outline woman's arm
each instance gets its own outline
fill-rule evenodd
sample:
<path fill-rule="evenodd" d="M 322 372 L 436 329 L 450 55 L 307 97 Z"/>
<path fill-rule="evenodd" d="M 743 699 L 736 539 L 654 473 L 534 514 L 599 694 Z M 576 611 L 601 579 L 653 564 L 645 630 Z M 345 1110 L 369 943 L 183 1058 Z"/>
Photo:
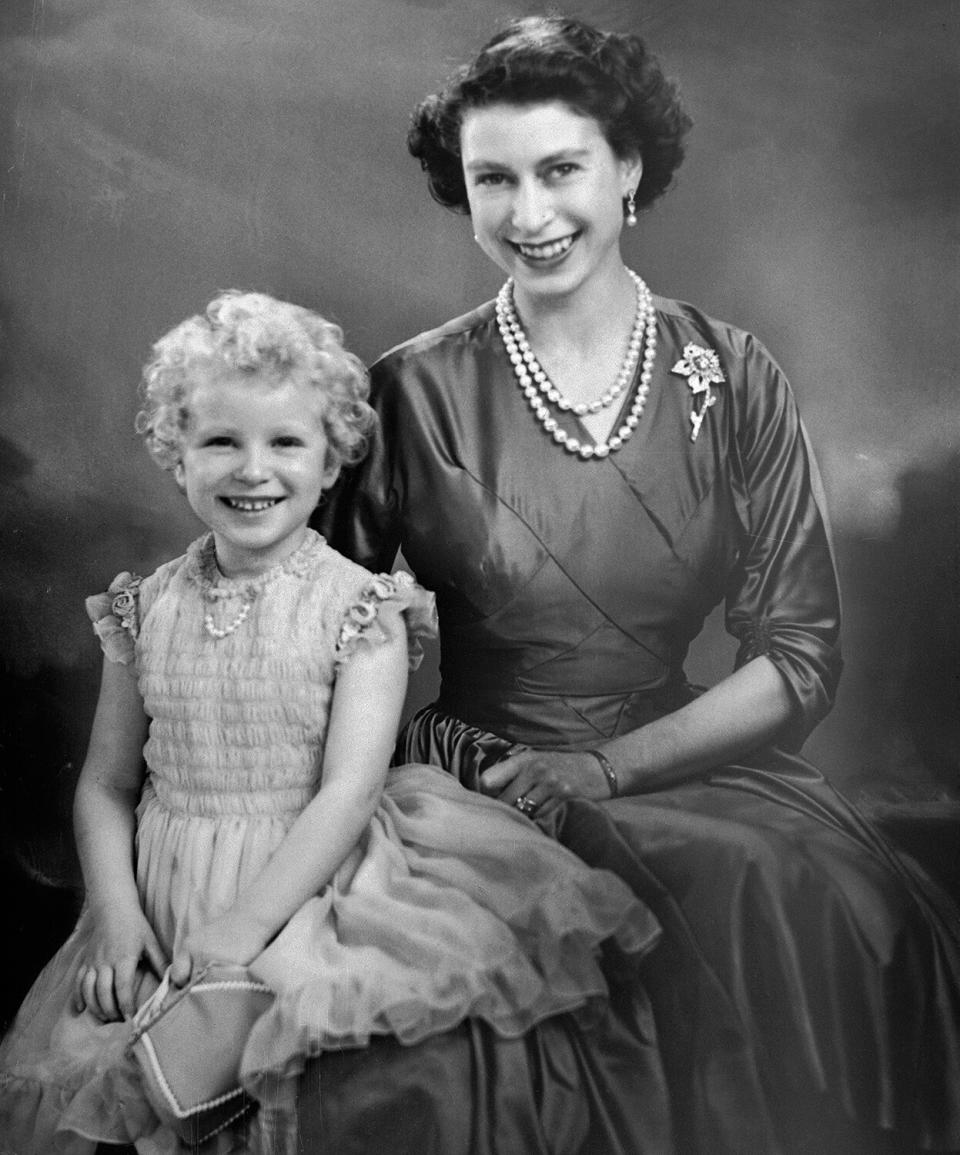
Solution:
<path fill-rule="evenodd" d="M 621 793 L 635 793 L 663 788 L 746 754 L 774 739 L 792 716 L 792 702 L 785 683 L 770 659 L 760 656 L 750 661 L 679 710 L 598 748 L 611 762 L 616 770 Z"/>
<path fill-rule="evenodd" d="M 86 904 L 95 929 L 88 956 L 78 973 L 74 997 L 78 1010 L 86 1008 L 105 1021 L 133 1014 L 143 964 L 158 977 L 166 965 L 163 952 L 141 908 L 135 877 L 134 850 L 135 812 L 143 781 L 142 750 L 149 722 L 143 709 L 134 666 L 104 659 L 99 697 L 88 751 L 78 782 L 74 802 L 75 833 L 86 893 Z"/>
<path fill-rule="evenodd" d="M 399 611 L 389 603 L 381 604 L 378 619 L 387 640 L 374 644 L 360 644 L 341 668 L 335 686 L 324 753 L 322 783 L 315 798 L 298 817 L 265 868 L 230 910 L 190 937 L 173 962 L 172 979 L 181 986 L 197 967 L 208 961 L 249 963 L 306 901 L 324 887 L 358 841 L 380 799 L 395 742 L 407 684 L 408 657 L 406 629 Z"/>
<path fill-rule="evenodd" d="M 750 661 L 684 707 L 645 726 L 594 747 L 607 758 L 615 771 L 619 794 L 636 794 L 666 788 L 745 754 L 773 739 L 792 716 L 792 703 L 785 682 L 771 661 L 761 656 Z M 482 789 L 511 804 L 524 795 L 537 804 L 539 816 L 548 813 L 567 797 L 610 798 L 610 785 L 597 759 L 587 753 L 524 750 L 484 772 L 481 779 Z"/>

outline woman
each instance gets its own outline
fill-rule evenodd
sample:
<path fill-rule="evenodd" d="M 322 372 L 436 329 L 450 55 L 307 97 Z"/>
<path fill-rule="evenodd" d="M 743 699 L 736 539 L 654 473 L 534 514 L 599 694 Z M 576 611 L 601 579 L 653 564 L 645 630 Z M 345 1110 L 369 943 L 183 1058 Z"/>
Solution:
<path fill-rule="evenodd" d="M 374 453 L 324 512 L 321 527 L 337 548 L 374 569 L 387 568 L 398 546 L 439 604 L 442 650 L 440 699 L 410 721 L 397 760 L 434 762 L 542 823 L 591 863 L 617 870 L 655 910 L 666 932 L 646 974 L 673 1101 L 676 1150 L 686 1152 L 876 1151 L 960 1148 L 960 953 L 952 904 L 901 861 L 870 826 L 794 751 L 830 707 L 840 669 L 836 582 L 816 471 L 788 384 L 754 337 L 652 293 L 620 258 L 620 231 L 669 186 L 689 123 L 672 88 L 637 37 L 601 33 L 576 20 L 537 16 L 512 23 L 416 112 L 409 142 L 439 203 L 470 215 L 479 247 L 509 278 L 495 301 L 391 351 L 372 370 L 383 433 Z M 725 599 L 728 629 L 740 643 L 734 673 L 701 694 L 686 683 L 682 659 L 711 609 Z"/>

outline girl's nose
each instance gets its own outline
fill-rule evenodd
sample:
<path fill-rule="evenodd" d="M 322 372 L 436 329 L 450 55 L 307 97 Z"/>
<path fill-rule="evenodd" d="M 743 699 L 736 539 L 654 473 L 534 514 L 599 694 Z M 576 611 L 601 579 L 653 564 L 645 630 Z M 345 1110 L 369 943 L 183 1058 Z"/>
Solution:
<path fill-rule="evenodd" d="M 512 209 L 512 223 L 515 228 L 525 233 L 536 233 L 551 218 L 553 211 L 550 192 L 537 181 L 524 181 L 517 187 Z"/>
<path fill-rule="evenodd" d="M 265 454 L 260 448 L 250 447 L 243 451 L 234 471 L 235 478 L 248 485 L 255 485 L 260 483 L 269 476 L 269 466 Z"/>

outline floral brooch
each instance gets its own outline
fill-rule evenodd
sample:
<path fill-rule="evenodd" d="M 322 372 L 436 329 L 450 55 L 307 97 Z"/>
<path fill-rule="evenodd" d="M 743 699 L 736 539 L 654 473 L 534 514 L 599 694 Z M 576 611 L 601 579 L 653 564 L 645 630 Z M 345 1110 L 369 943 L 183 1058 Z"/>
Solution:
<path fill-rule="evenodd" d="M 693 395 L 693 406 L 690 417 L 692 427 L 690 437 L 691 441 L 697 441 L 707 409 L 716 403 L 716 396 L 710 387 L 723 383 L 725 378 L 716 352 L 689 342 L 683 349 L 683 356 L 673 367 L 670 372 L 685 376 Z"/>

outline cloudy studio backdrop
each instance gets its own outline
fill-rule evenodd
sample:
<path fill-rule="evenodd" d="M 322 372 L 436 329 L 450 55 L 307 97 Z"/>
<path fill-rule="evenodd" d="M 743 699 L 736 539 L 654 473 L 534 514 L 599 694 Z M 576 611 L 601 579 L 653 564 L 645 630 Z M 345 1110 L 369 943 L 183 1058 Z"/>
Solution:
<path fill-rule="evenodd" d="M 492 296 L 499 280 L 473 243 L 468 223 L 435 206 L 403 142 L 410 108 L 517 6 L 416 0 L 5 0 L 0 17 L 0 527 L 0 668 L 3 696 L 0 778 L 6 889 L 29 886 L 14 925 L 37 950 L 22 966 L 34 970 L 69 923 L 72 894 L 42 885 L 72 877 L 69 793 L 84 752 L 97 686 L 99 655 L 82 603 L 122 568 L 147 573 L 194 537 L 198 527 L 170 479 L 152 466 L 133 431 L 138 373 L 152 340 L 225 287 L 257 288 L 316 308 L 342 323 L 350 345 L 365 359 Z M 851 791 L 921 799 L 960 796 L 960 434 L 957 174 L 951 142 L 960 106 L 960 11 L 949 0 L 651 0 L 577 4 L 570 9 L 604 27 L 640 29 L 681 84 L 696 124 L 677 186 L 626 238 L 627 259 L 655 289 L 756 332 L 784 367 L 794 386 L 822 466 L 832 513 L 845 605 L 846 674 L 837 708 L 807 746 L 828 775 Z M 733 650 L 714 621 L 689 666 L 694 680 L 711 680 L 728 670 Z M 429 698 L 435 678 L 429 667 L 412 688 L 412 702 Z"/>

